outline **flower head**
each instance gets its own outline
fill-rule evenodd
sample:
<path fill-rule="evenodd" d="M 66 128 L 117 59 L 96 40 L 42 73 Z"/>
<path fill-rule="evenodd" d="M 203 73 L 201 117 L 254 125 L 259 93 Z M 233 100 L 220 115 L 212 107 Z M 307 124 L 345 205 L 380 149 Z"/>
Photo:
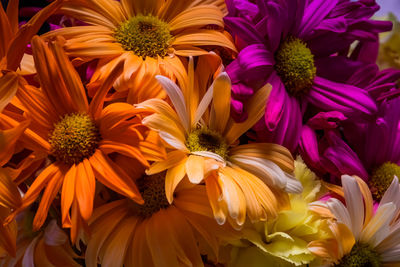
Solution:
<path fill-rule="evenodd" d="M 398 252 L 399 248 L 398 239 L 400 232 L 400 222 L 398 219 L 398 213 L 400 209 L 400 188 L 398 179 L 396 176 L 382 198 L 376 211 L 374 211 L 372 197 L 371 193 L 366 183 L 361 178 L 342 175 L 342 191 L 337 192 L 344 197 L 345 204 L 336 198 L 329 199 L 326 203 L 320 202 L 313 203 L 315 211 L 322 212 L 326 214 L 331 213 L 332 217 L 337 219 L 329 225 L 334 237 L 333 241 L 315 241 L 308 247 L 317 255 L 333 262 L 338 266 L 380 266 L 385 263 L 398 264 L 400 260 Z"/>
<path fill-rule="evenodd" d="M 181 89 L 172 81 L 165 77 L 157 76 L 170 98 L 175 110 L 166 102 L 156 99 L 152 99 L 137 105 L 145 111 L 154 113 L 143 118 L 143 124 L 158 132 L 163 140 L 169 145 L 170 150 L 165 161 L 156 161 L 146 173 L 152 174 L 167 170 L 166 187 L 167 199 L 172 202 L 174 190 L 181 180 L 187 175 L 190 181 L 195 184 L 205 183 L 210 202 L 216 219 L 221 225 L 227 220 L 237 227 L 242 226 L 246 219 L 246 214 L 253 221 L 266 220 L 268 216 L 275 216 L 279 205 L 285 206 L 284 201 L 287 197 L 285 192 L 302 192 L 301 184 L 292 176 L 293 166 L 293 160 L 289 151 L 276 144 L 259 143 L 238 145 L 240 136 L 244 133 L 263 116 L 264 104 L 270 89 L 269 84 L 259 90 L 249 102 L 249 119 L 241 123 L 235 123 L 230 116 L 230 107 L 231 85 L 230 80 L 226 73 L 217 74 L 209 89 L 207 83 L 214 74 L 207 64 L 219 68 L 218 64 L 207 63 L 208 60 L 215 61 L 215 57 L 211 55 L 200 59 L 195 72 L 193 60 L 189 60 L 189 72 L 187 80 Z M 282 196 L 282 201 L 277 201 L 277 196 Z M 203 74 L 197 77 L 195 73 Z"/>
<path fill-rule="evenodd" d="M 213 49 L 226 49 L 233 53 L 236 49 L 228 34 L 223 29 L 223 17 L 226 10 L 224 1 L 208 1 L 204 0 L 192 2 L 183 0 L 157 0 L 153 1 L 141 0 L 116 1 L 112 0 L 91 1 L 81 1 L 77 0 L 66 2 L 62 8 L 63 13 L 82 21 L 88 25 L 62 28 L 45 34 L 47 38 L 58 35 L 64 36 L 67 40 L 64 47 L 69 55 L 84 61 L 99 59 L 90 87 L 94 92 L 118 62 L 125 61 L 123 70 L 114 84 L 116 90 L 115 97 L 125 97 L 129 103 L 138 103 L 151 98 L 165 98 L 165 93 L 155 79 L 155 75 L 163 75 L 175 80 L 181 80 L 185 70 L 179 56 L 199 55 L 206 54 Z"/>
<path fill-rule="evenodd" d="M 93 219 L 88 223 L 92 230 L 91 236 L 87 242 L 86 259 L 86 266 L 93 267 L 99 264 L 103 265 L 148 267 L 165 265 L 170 266 L 203 266 L 201 254 L 208 254 L 214 257 L 218 254 L 219 244 L 224 240 L 238 239 L 239 234 L 228 226 L 220 226 L 215 222 L 204 185 L 193 185 L 186 181 L 178 185 L 175 191 L 173 202 L 168 202 L 165 192 L 166 171 L 153 175 L 140 174 L 135 178 L 144 201 L 141 205 L 126 198 L 114 201 L 99 207 L 94 212 Z M 137 167 L 137 163 L 131 160 L 128 169 L 133 169 Z"/>
<path fill-rule="evenodd" d="M 226 68 L 233 84 L 233 110 L 240 121 L 246 118 L 246 112 L 243 105 L 256 91 L 262 84 L 269 83 L 273 86 L 266 104 L 265 120 L 260 122 L 254 127 L 258 141 L 279 143 L 294 151 L 297 147 L 301 133 L 302 123 L 304 114 L 311 114 L 316 111 L 340 111 L 347 117 L 362 119 L 376 113 L 376 105 L 366 91 L 359 87 L 343 82 L 339 69 L 347 69 L 357 63 L 344 55 L 353 41 L 376 41 L 376 33 L 390 29 L 390 22 L 368 20 L 378 7 L 375 3 L 371 4 L 359 1 L 287 0 L 283 1 L 269 0 L 257 1 L 255 5 L 248 0 L 226 2 L 231 13 L 223 19 L 234 38 L 240 50 L 238 57 Z M 314 109 L 306 109 L 312 105 Z"/>
<path fill-rule="evenodd" d="M 242 243 L 238 246 L 234 244 L 231 247 L 233 257 L 230 260 L 228 266 L 239 266 L 245 262 L 250 262 L 262 266 L 288 266 L 308 264 L 312 263 L 316 264 L 318 260 L 308 248 L 308 244 L 315 240 L 326 240 L 331 238 L 326 218 L 314 213 L 308 206 L 311 202 L 317 200 L 323 191 L 320 182 L 314 173 L 309 170 L 300 158 L 297 158 L 295 162 L 295 175 L 301 182 L 304 189 L 302 194 L 290 194 L 290 209 L 279 211 L 277 217 L 266 222 L 246 225 L 242 231 L 243 235 Z"/>
<path fill-rule="evenodd" d="M 39 164 L 45 162 L 46 157 L 50 159 L 30 186 L 23 198 L 22 206 L 17 209 L 14 214 L 29 206 L 37 199 L 41 191 L 44 191 L 33 224 L 36 231 L 45 221 L 50 205 L 61 190 L 61 197 L 62 223 L 64 227 L 71 227 L 71 237 L 74 242 L 79 231 L 92 214 L 96 180 L 115 191 L 140 203 L 144 202 L 138 189 L 129 176 L 115 164 L 109 154 L 115 153 L 138 159 L 144 166 L 149 166 L 148 160 L 161 159 L 165 152 L 159 143 L 157 135 L 141 124 L 137 114 L 137 109 L 126 103 L 114 103 L 104 106 L 105 97 L 113 82 L 122 70 L 122 64 L 118 65 L 109 75 L 107 79 L 94 97 L 89 102 L 80 78 L 61 48 L 63 40 L 58 38 L 47 45 L 40 37 L 34 37 L 32 41 L 34 58 L 41 86 L 41 90 L 29 85 L 18 91 L 17 96 L 25 110 L 25 114 L 32 122 L 19 137 L 20 145 L 32 153 L 26 159 L 30 159 L 33 154 Z M 6 120 L 17 125 L 19 117 L 11 113 Z M 22 171 L 27 168 L 26 164 L 21 164 Z"/>

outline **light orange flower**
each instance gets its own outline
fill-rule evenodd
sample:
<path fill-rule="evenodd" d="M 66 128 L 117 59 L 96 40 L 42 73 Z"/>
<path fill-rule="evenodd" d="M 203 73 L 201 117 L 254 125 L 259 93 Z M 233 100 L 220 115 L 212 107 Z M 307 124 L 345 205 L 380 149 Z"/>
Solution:
<path fill-rule="evenodd" d="M 71 16 L 85 22 L 88 26 L 69 27 L 56 30 L 45 34 L 46 37 L 61 35 L 65 37 L 67 41 L 64 47 L 70 56 L 76 57 L 76 62 L 100 59 L 92 80 L 92 86 L 99 85 L 106 76 L 121 60 L 125 60 L 124 71 L 114 86 L 117 91 L 117 97 L 126 96 L 128 103 L 138 103 L 151 98 L 158 98 L 166 96 L 155 79 L 155 75 L 165 75 L 173 80 L 177 79 L 181 81 L 185 71 L 184 67 L 178 56 L 201 55 L 214 48 L 226 48 L 231 51 L 237 51 L 229 35 L 223 29 L 223 18 L 226 8 L 223 0 L 212 1 L 208 0 L 189 1 L 185 0 L 124 0 L 120 1 L 110 0 L 76 0 L 74 1 L 66 2 L 62 9 L 63 14 Z"/>
<path fill-rule="evenodd" d="M 288 203 L 288 198 L 286 192 L 301 192 L 302 186 L 293 176 L 293 159 L 288 149 L 276 144 L 258 143 L 239 145 L 239 137 L 254 125 L 264 114 L 265 104 L 270 88 L 269 84 L 258 90 L 248 102 L 248 119 L 241 123 L 236 123 L 230 116 L 231 83 L 227 73 L 220 73 L 207 91 L 207 87 L 211 77 L 208 72 L 209 66 L 203 62 L 202 55 L 195 72 L 192 58 L 189 62 L 188 78 L 181 91 L 174 82 L 163 76 L 156 76 L 170 97 L 175 110 L 167 103 L 159 99 L 151 99 L 136 105 L 146 111 L 150 110 L 154 113 L 143 118 L 143 123 L 158 132 L 171 149 L 166 160 L 155 162 L 146 173 L 152 174 L 167 170 L 166 179 L 166 192 L 168 201 L 172 203 L 174 190 L 181 180 L 187 175 L 190 181 L 195 184 L 205 182 L 209 199 L 216 219 L 221 225 L 227 220 L 238 228 L 243 224 L 247 215 L 253 221 L 266 220 L 268 216 L 275 216 L 279 206 Z M 279 196 L 279 204 L 276 196 Z"/>
<path fill-rule="evenodd" d="M 390 186 L 384 194 L 379 204 L 378 208 L 374 212 L 374 205 L 371 192 L 367 185 L 360 177 L 344 175 L 341 178 L 342 184 L 342 188 L 341 192 L 337 191 L 344 197 L 345 204 L 336 198 L 332 198 L 325 202 L 320 201 L 312 203 L 312 209 L 319 213 L 330 216 L 336 220 L 329 225 L 334 239 L 326 240 L 317 240 L 310 243 L 308 248 L 315 254 L 336 266 L 398 266 L 400 263 L 400 246 L 398 242 L 400 235 L 400 222 L 399 218 L 400 210 L 400 185 L 397 177 L 395 176 Z"/>
<path fill-rule="evenodd" d="M 144 205 L 139 205 L 128 199 L 120 199 L 99 207 L 95 210 L 89 225 L 92 231 L 87 243 L 86 256 L 86 267 L 96 267 L 99 263 L 103 266 L 149 267 L 164 266 L 203 266 L 201 254 L 206 254 L 215 258 L 221 242 L 228 240 L 239 240 L 239 234 L 227 225 L 221 226 L 216 223 L 213 217 L 213 213 L 208 201 L 205 185 L 193 185 L 186 180 L 178 186 L 175 192 L 175 197 L 172 203 L 167 202 L 165 191 L 165 172 L 154 175 L 148 176 L 142 174 L 136 181 L 144 200 Z M 134 168 L 136 164 L 130 164 L 130 169 Z"/>
<path fill-rule="evenodd" d="M 89 104 L 83 86 L 78 75 L 62 49 L 62 40 L 58 39 L 47 46 L 42 39 L 36 36 L 32 39 L 33 53 L 42 90 L 27 86 L 17 92 L 17 96 L 25 109 L 25 116 L 32 121 L 21 137 L 21 144 L 26 144 L 26 149 L 30 150 L 43 161 L 49 157 L 50 161 L 32 183 L 23 198 L 23 204 L 14 214 L 29 206 L 37 199 L 41 191 L 44 190 L 33 224 L 35 230 L 39 229 L 46 219 L 49 208 L 53 200 L 61 189 L 61 206 L 63 227 L 71 227 L 71 238 L 74 242 L 80 228 L 91 217 L 95 192 L 95 184 L 96 180 L 113 190 L 139 203 L 143 201 L 136 186 L 129 176 L 107 156 L 112 153 L 118 153 L 139 160 L 144 166 L 148 166 L 148 160 L 161 159 L 165 153 L 159 143 L 157 135 L 141 124 L 136 115 L 138 111 L 130 105 L 125 103 L 114 103 L 104 107 L 104 98 L 115 79 L 121 72 L 123 65 L 119 64 L 110 74 Z M 17 123 L 10 115 L 7 121 Z"/>

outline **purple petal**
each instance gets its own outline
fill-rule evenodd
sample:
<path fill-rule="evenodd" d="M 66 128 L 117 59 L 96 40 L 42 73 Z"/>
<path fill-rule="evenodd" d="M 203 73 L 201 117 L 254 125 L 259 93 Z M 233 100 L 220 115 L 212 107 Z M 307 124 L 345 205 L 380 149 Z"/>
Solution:
<path fill-rule="evenodd" d="M 317 75 L 321 77 L 343 83 L 347 81 L 353 73 L 354 73 L 365 65 L 365 63 L 359 61 L 355 61 L 351 60 L 346 57 L 342 56 L 332 56 L 328 57 L 325 57 L 315 60 L 315 64 L 317 69 Z"/>
<path fill-rule="evenodd" d="M 295 98 L 289 97 L 282 112 L 281 118 L 273 131 L 269 130 L 265 124 L 265 120 L 256 127 L 255 128 L 257 136 L 257 141 L 262 142 L 267 142 L 276 143 L 286 147 L 294 153 L 297 148 L 301 133 L 302 125 L 302 114 L 298 103 Z"/>
<path fill-rule="evenodd" d="M 332 145 L 326 149 L 323 154 L 326 161 L 328 161 L 332 163 L 336 170 L 329 170 L 334 174 L 339 177 L 344 174 L 352 175 L 356 175 L 360 177 L 365 180 L 369 179 L 368 178 L 368 174 L 360 160 L 357 155 L 337 134 L 330 130 L 327 134 L 327 138 Z M 332 166 L 331 164 L 326 166 Z"/>
<path fill-rule="evenodd" d="M 314 84 L 307 97 L 308 101 L 322 110 L 327 111 L 339 111 L 349 117 L 363 114 L 370 115 L 376 113 L 377 109 L 376 104 L 366 91 L 357 87 L 345 84 L 337 83 L 317 76 L 314 80 Z"/>
<path fill-rule="evenodd" d="M 281 38 L 283 38 L 286 36 L 282 36 L 282 31 L 284 27 L 283 23 L 284 24 L 287 20 L 285 17 L 285 14 L 282 9 L 281 5 L 278 4 L 273 2 L 269 2 L 267 7 L 268 17 L 267 25 L 268 33 L 267 37 L 268 39 L 268 44 L 271 51 L 275 51 L 277 50 L 281 40 Z"/>
<path fill-rule="evenodd" d="M 273 54 L 270 53 L 263 44 L 254 44 L 248 46 L 242 50 L 239 54 L 237 59 L 240 66 L 243 71 L 245 81 L 252 81 L 257 80 L 264 79 L 270 75 L 268 74 L 272 71 L 272 67 L 275 63 Z"/>
<path fill-rule="evenodd" d="M 286 91 L 284 85 L 281 81 L 277 74 L 273 72 L 268 81 L 272 85 L 272 89 L 269 97 L 267 101 L 265 115 L 265 122 L 268 130 L 273 131 L 276 127 L 280 120 L 285 106 L 289 100 L 289 96 Z"/>
<path fill-rule="evenodd" d="M 309 120 L 307 123 L 311 128 L 316 129 L 333 129 L 338 127 L 338 123 L 348 119 L 347 118 L 347 117 L 342 114 L 341 112 L 335 111 L 332 111 L 328 112 L 320 112 Z"/>
<path fill-rule="evenodd" d="M 246 20 L 242 18 L 238 17 L 225 17 L 224 20 L 226 26 L 230 31 L 233 35 L 236 35 L 243 40 L 248 44 L 264 43 L 264 39 L 255 29 L 254 25 L 253 25 Z"/>
<path fill-rule="evenodd" d="M 305 162 L 306 162 L 308 166 L 311 166 L 313 170 L 318 170 L 319 172 L 323 172 L 323 169 L 321 165 L 321 159 L 319 153 L 317 138 L 315 131 L 305 124 L 302 129 L 299 145 L 299 150 L 300 154 Z"/>
<path fill-rule="evenodd" d="M 325 31 L 330 31 L 338 33 L 342 33 L 346 31 L 347 27 L 346 19 L 339 17 L 341 18 L 327 19 L 323 20 L 320 24 L 315 27 L 314 30 Z"/>
<path fill-rule="evenodd" d="M 306 7 L 297 36 L 301 38 L 305 36 L 317 26 L 320 25 L 323 20 L 336 5 L 338 2 L 338 0 L 332 0 L 328 1 L 324 0 L 314 0 Z"/>

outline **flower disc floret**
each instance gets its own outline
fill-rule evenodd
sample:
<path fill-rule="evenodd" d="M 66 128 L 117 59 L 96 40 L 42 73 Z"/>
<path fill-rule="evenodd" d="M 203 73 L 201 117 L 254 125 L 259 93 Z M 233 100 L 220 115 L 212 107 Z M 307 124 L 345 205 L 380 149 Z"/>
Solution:
<path fill-rule="evenodd" d="M 208 151 L 217 154 L 223 158 L 227 160 L 229 151 L 228 150 L 229 146 L 224 139 L 220 134 L 205 127 L 195 130 L 188 135 L 186 142 L 187 147 L 191 152 L 202 151 Z"/>
<path fill-rule="evenodd" d="M 170 205 L 166 197 L 165 188 L 165 172 L 143 177 L 137 180 L 137 184 L 140 191 L 145 204 L 138 206 L 137 204 L 134 206 L 138 209 L 135 209 L 136 213 L 141 217 L 146 218 L 151 217 L 151 215 L 159 211 L 159 210 L 168 208 Z"/>
<path fill-rule="evenodd" d="M 59 161 L 61 161 L 67 164 L 75 164 L 80 162 L 84 159 L 90 157 L 95 151 L 98 146 L 98 142 L 100 141 L 100 134 L 93 120 L 89 115 L 80 113 L 74 113 L 72 114 L 68 114 L 61 118 L 59 122 L 54 125 L 54 129 L 49 138 L 49 142 L 51 146 L 51 154 Z"/>
<path fill-rule="evenodd" d="M 168 49 L 173 38 L 171 34 L 167 23 L 152 15 L 137 15 L 124 22 L 115 30 L 114 37 L 122 46 L 126 51 L 131 51 L 138 56 L 144 58 L 148 57 L 157 58 L 158 56 L 163 57 L 167 55 Z"/>
<path fill-rule="evenodd" d="M 314 64 L 314 57 L 311 51 L 303 41 L 295 37 L 289 37 L 281 44 L 275 55 L 275 69 L 285 86 L 285 87 L 289 94 L 297 97 L 306 94 L 310 90 L 316 75 L 316 68 Z"/>
<path fill-rule="evenodd" d="M 371 191 L 373 195 L 376 200 L 380 200 L 383 196 L 384 194 L 391 184 L 395 175 L 399 178 L 400 178 L 400 166 L 394 163 L 389 162 L 385 162 L 385 163 L 378 167 L 373 170 L 371 175 L 370 176 L 369 181 L 369 185 L 371 189 Z"/>
<path fill-rule="evenodd" d="M 367 244 L 360 243 L 356 243 L 353 247 L 350 253 L 344 256 L 338 264 L 334 266 L 341 267 L 377 267 L 381 266 L 381 263 L 379 254 Z"/>

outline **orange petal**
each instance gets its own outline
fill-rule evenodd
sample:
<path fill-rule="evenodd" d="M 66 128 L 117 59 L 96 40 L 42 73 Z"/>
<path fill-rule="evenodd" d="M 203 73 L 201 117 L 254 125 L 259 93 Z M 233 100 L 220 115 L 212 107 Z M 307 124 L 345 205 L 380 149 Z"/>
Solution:
<path fill-rule="evenodd" d="M 24 196 L 22 200 L 23 201 L 22 205 L 6 218 L 5 223 L 9 223 L 14 219 L 15 215 L 24 209 L 32 204 L 38 197 L 40 193 L 43 189 L 53 179 L 58 179 L 63 176 L 62 169 L 65 167 L 56 162 L 46 167 L 34 181 Z"/>
<path fill-rule="evenodd" d="M 22 203 L 21 197 L 17 187 L 13 182 L 11 178 L 8 174 L 6 170 L 2 168 L 0 168 L 0 205 L 5 207 L 8 208 L 15 209 L 19 207 Z"/>
<path fill-rule="evenodd" d="M 102 83 L 101 87 L 98 90 L 92 100 L 89 107 L 89 111 L 96 120 L 100 115 L 106 95 L 111 88 L 113 84 L 118 77 L 122 72 L 123 71 L 124 61 L 119 61 L 117 65 L 113 68 L 108 70 L 110 71 L 106 77 L 107 77 Z"/>
<path fill-rule="evenodd" d="M 45 42 L 39 37 L 35 35 L 32 39 L 33 54 L 37 71 L 39 77 L 42 90 L 44 94 L 48 99 L 48 104 L 57 112 L 58 117 L 67 114 L 74 112 L 74 106 L 71 98 L 69 95 L 58 65 L 53 54 L 50 50 Z"/>
<path fill-rule="evenodd" d="M 185 176 L 185 160 L 182 160 L 180 163 L 175 166 L 168 169 L 165 178 L 165 189 L 166 197 L 168 201 L 170 204 L 173 202 L 173 198 L 176 187 Z"/>
<path fill-rule="evenodd" d="M 115 152 L 139 160 L 144 166 L 149 167 L 149 163 L 147 161 L 143 156 L 138 148 L 122 143 L 120 143 L 113 141 L 105 140 L 100 141 L 99 149 L 102 150 L 105 154 L 109 154 Z"/>
<path fill-rule="evenodd" d="M 64 82 L 70 96 L 73 104 L 76 111 L 83 112 L 88 112 L 88 103 L 86 93 L 82 83 L 80 77 L 70 61 L 62 48 L 62 42 L 59 36 L 55 42 L 50 42 L 50 47 L 54 55 L 54 57 L 58 66 Z"/>
<path fill-rule="evenodd" d="M 13 72 L 9 72 L 4 75 L 0 77 L 0 112 L 4 109 L 7 104 L 9 103 L 16 93 L 19 85 L 18 80 L 18 75 Z"/>
<path fill-rule="evenodd" d="M 80 213 L 82 217 L 85 221 L 88 221 L 92 214 L 95 191 L 95 177 L 92 168 L 88 159 L 84 159 L 83 161 L 77 165 L 77 178 L 75 182 L 76 184 L 75 188 L 76 190 L 76 198 L 78 202 Z"/>
<path fill-rule="evenodd" d="M 202 5 L 200 6 L 194 7 L 183 11 L 169 22 L 168 22 L 171 31 L 182 30 L 186 28 L 199 28 L 203 27 L 207 25 L 216 25 L 222 28 L 224 27 L 223 19 L 222 19 L 224 15 L 218 7 L 211 5 Z"/>
<path fill-rule="evenodd" d="M 195 155 L 190 155 L 186 161 L 185 167 L 187 175 L 191 183 L 198 184 L 204 179 L 204 174 L 205 162 L 204 157 Z"/>
<path fill-rule="evenodd" d="M 80 177 L 77 177 L 77 167 L 74 163 L 73 165 L 71 165 L 63 180 L 62 190 L 61 195 L 61 205 L 62 219 L 62 223 L 63 227 L 71 227 L 71 222 L 70 213 L 69 211 L 73 202 L 75 198 L 75 189 L 76 179 L 80 179 Z"/>
<path fill-rule="evenodd" d="M 270 84 L 266 84 L 266 85 L 259 89 L 246 104 L 248 113 L 248 117 L 246 121 L 240 123 L 236 123 L 231 119 L 227 125 L 225 135 L 228 142 L 230 144 L 234 143 L 237 139 L 249 129 L 254 126 L 265 113 L 265 109 L 266 101 L 272 88 Z"/>
<path fill-rule="evenodd" d="M 230 79 L 226 73 L 222 73 L 214 80 L 213 87 L 213 101 L 210 120 L 209 123 L 209 127 L 214 130 L 220 133 L 224 133 L 227 123 L 230 117 L 231 93 L 231 83 Z"/>
<path fill-rule="evenodd" d="M 118 193 L 128 197 L 140 204 L 144 202 L 138 189 L 131 178 L 105 155 L 101 150 L 97 150 L 89 159 L 97 180 L 106 186 Z"/>
<path fill-rule="evenodd" d="M 12 32 L 12 28 L 10 24 L 9 19 L 6 14 L 6 13 L 3 8 L 3 6 L 0 6 L 0 58 L 2 58 L 6 55 L 9 43 L 13 36 Z"/>
<path fill-rule="evenodd" d="M 61 187 L 63 180 L 64 176 L 59 174 L 59 175 L 52 177 L 45 189 L 44 193 L 43 194 L 33 222 L 33 230 L 35 231 L 39 230 L 45 221 L 47 217 L 48 211 L 54 199 L 57 195 Z"/>
<path fill-rule="evenodd" d="M 231 39 L 224 34 L 215 30 L 211 30 L 201 29 L 202 30 L 189 31 L 181 33 L 175 36 L 175 38 L 172 44 L 173 48 L 176 44 L 177 46 L 181 45 L 202 46 L 219 46 L 224 47 L 236 52 L 237 50 Z"/>
<path fill-rule="evenodd" d="M 60 7 L 64 0 L 56 0 L 42 9 L 37 13 L 24 25 L 20 28 L 10 45 L 10 48 L 7 55 L 7 60 L 8 68 L 12 70 L 16 70 L 17 69 L 24 54 L 26 46 L 31 40 L 33 35 L 37 33 L 40 28 L 47 19 L 50 16 L 56 12 Z"/>

